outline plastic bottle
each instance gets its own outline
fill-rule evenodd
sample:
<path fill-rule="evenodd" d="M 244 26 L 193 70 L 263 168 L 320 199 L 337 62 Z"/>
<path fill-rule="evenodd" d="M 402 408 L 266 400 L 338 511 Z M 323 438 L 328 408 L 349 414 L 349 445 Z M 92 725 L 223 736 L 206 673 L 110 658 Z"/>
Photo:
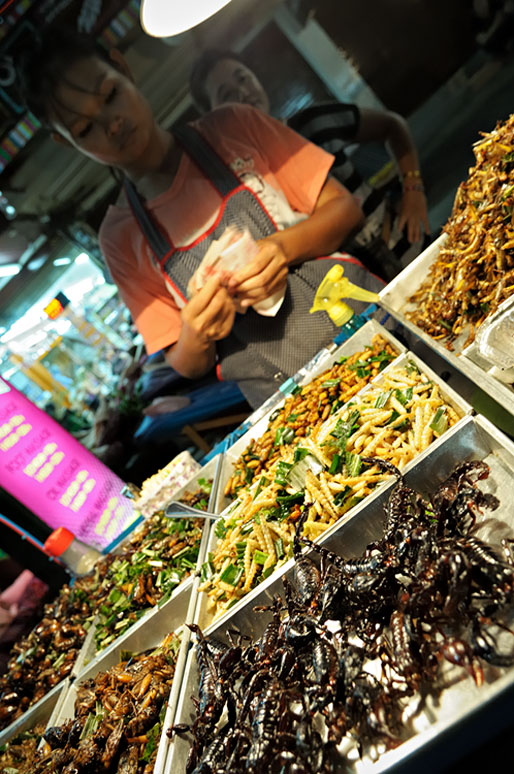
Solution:
<path fill-rule="evenodd" d="M 353 309 L 341 300 L 344 298 L 373 303 L 379 300 L 378 294 L 361 288 L 350 282 L 344 275 L 344 268 L 340 265 L 336 265 L 329 270 L 317 290 L 310 313 L 321 311 L 326 311 L 335 325 L 340 327 L 349 321 L 354 314 Z"/>
<path fill-rule="evenodd" d="M 508 308 L 498 314 L 488 324 L 484 323 L 479 330 L 477 337 L 477 344 L 480 355 L 493 365 L 491 372 L 501 381 L 511 385 L 514 381 L 514 306 L 509 303 Z"/>
<path fill-rule="evenodd" d="M 102 555 L 100 552 L 77 539 L 71 531 L 64 527 L 59 527 L 48 537 L 44 544 L 45 551 L 50 555 L 59 558 L 68 568 L 74 575 L 82 575 L 87 574 Z"/>

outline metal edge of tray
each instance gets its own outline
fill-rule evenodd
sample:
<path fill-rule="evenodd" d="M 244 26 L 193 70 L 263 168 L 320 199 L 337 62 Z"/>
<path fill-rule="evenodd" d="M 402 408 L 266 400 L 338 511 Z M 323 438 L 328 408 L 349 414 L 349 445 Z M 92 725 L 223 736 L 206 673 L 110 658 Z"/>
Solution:
<path fill-rule="evenodd" d="M 57 700 L 49 717 L 46 727 L 48 729 L 56 725 L 56 721 L 66 700 L 67 695 L 73 683 L 73 679 L 71 676 L 65 679 L 62 692 Z"/>
<path fill-rule="evenodd" d="M 373 337 L 378 334 L 396 348 L 399 356 L 407 351 L 406 347 L 388 330 L 374 320 L 368 321 L 349 338 L 332 350 L 325 349 L 320 351 L 317 356 L 298 372 L 298 386 L 303 387 L 307 385 L 335 363 L 341 357 L 351 355 L 370 345 Z M 251 441 L 263 435 L 267 428 L 271 414 L 283 405 L 288 396 L 284 394 L 273 406 L 234 443 L 225 452 L 225 457 L 218 488 L 217 508 L 216 512 L 221 513 L 228 505 L 224 490 L 233 472 L 235 463 Z"/>
<path fill-rule="evenodd" d="M 175 720 L 183 679 L 174 679 L 163 724 L 158 754 L 154 771 L 164 771 L 171 742 L 168 732 Z M 189 628 L 184 626 L 180 650 L 177 658 L 176 671 L 182 678 L 186 664 L 191 636 Z M 198 587 L 200 583 L 200 578 L 198 572 L 194 576 L 190 599 L 184 623 L 196 622 L 196 611 L 198 603 Z M 206 521 L 208 529 L 204 530 L 200 547 L 198 564 L 199 568 L 204 561 L 207 553 L 212 525 Z M 160 769 L 156 768 L 159 762 Z"/>
<path fill-rule="evenodd" d="M 490 373 L 492 366 L 487 370 L 465 355 L 466 351 L 471 352 L 469 347 L 464 350 L 463 354 L 457 355 L 409 320 L 404 313 L 407 299 L 420 286 L 420 275 L 425 276 L 428 270 L 436 259 L 440 249 L 444 244 L 447 238 L 447 234 L 442 234 L 379 293 L 381 306 L 407 329 L 456 369 L 487 393 L 510 413 L 514 415 L 514 392 Z"/>
<path fill-rule="evenodd" d="M 431 453 L 433 447 L 444 443 L 446 438 L 472 411 L 472 407 L 456 392 L 416 355 L 408 351 L 404 351 L 358 393 L 352 397 L 352 400 L 370 390 L 375 389 L 386 376 L 389 371 L 401 367 L 405 363 L 411 361 L 440 388 L 443 399 L 460 415 L 460 420 L 444 434 L 434 441 L 404 467 L 405 473 Z M 374 500 L 381 497 L 383 491 L 393 485 L 395 479 L 391 478 L 378 485 L 373 491 L 330 526 L 326 531 L 319 536 L 319 541 L 338 531 L 343 524 L 357 517 L 361 510 Z M 229 620 L 232 614 L 251 602 L 258 596 L 261 584 L 259 584 L 215 621 L 225 622 Z M 198 604 L 199 618 L 200 625 L 204 627 L 209 631 L 214 622 L 205 623 L 208 619 L 208 606 L 207 595 L 200 591 Z M 281 577 L 294 563 L 294 559 L 290 559 L 276 568 L 266 581 L 273 582 L 277 577 Z M 218 540 L 212 529 L 208 550 L 213 551 Z M 219 515 L 229 514 L 232 503 Z"/>
<path fill-rule="evenodd" d="M 74 708 L 78 687 L 81 683 L 114 666 L 120 662 L 122 649 L 138 653 L 149 649 L 158 647 L 167 635 L 174 631 L 178 632 L 181 640 L 178 652 L 173 683 L 168 700 L 158 752 L 154 770 L 155 774 L 160 774 L 167 754 L 167 737 L 165 732 L 173 721 L 185 663 L 190 632 L 184 624 L 188 617 L 193 602 L 189 587 L 180 589 L 174 600 L 173 609 L 163 606 L 152 619 L 152 626 L 131 627 L 129 636 L 122 641 L 116 640 L 113 647 L 101 652 L 98 658 L 91 662 L 71 684 L 56 716 L 54 725 L 59 725 L 74 717 Z M 165 722 L 169 725 L 164 727 Z"/>
<path fill-rule="evenodd" d="M 27 710 L 8 726 L 0 731 L 0 745 L 3 745 L 24 731 L 32 728 L 39 722 L 48 720 L 57 704 L 61 701 L 69 685 L 69 678 L 65 678 L 55 686 L 37 702 Z"/>
<path fill-rule="evenodd" d="M 499 670 L 505 673 L 492 682 L 477 688 L 470 677 L 457 683 L 471 693 L 471 700 L 457 701 L 460 713 L 452 711 L 442 720 L 436 720 L 407 740 L 399 747 L 380 756 L 377 762 L 363 761 L 350 770 L 356 774 L 380 774 L 398 769 L 405 761 L 417 767 L 407 771 L 439 771 L 433 765 L 447 763 L 446 757 L 457 732 L 478 717 L 479 722 L 474 722 L 473 744 L 478 745 L 485 741 L 484 734 L 493 734 L 495 730 L 483 722 L 483 712 L 489 713 L 508 694 L 511 707 L 514 690 L 514 668 Z M 497 492 L 505 504 L 501 509 L 502 515 L 510 516 L 509 529 L 514 533 L 514 514 L 509 506 L 511 478 L 514 474 L 514 443 L 484 417 L 468 415 L 441 438 L 441 443 L 430 446 L 430 453 L 422 459 L 417 460 L 405 474 L 405 484 L 426 492 L 428 480 L 431 492 L 448 476 L 456 465 L 466 460 L 489 458 L 490 465 L 496 457 L 498 464 L 497 472 L 503 472 L 506 477 L 503 493 Z M 368 543 L 376 539 L 377 533 L 382 529 L 384 508 L 388 494 L 389 487 L 382 489 L 381 496 L 367 503 L 354 518 L 340 525 L 338 530 L 330 536 L 324 534 L 320 540 L 327 548 L 341 552 L 342 544 L 346 556 L 358 555 Z M 230 616 L 230 628 L 252 636 L 260 636 L 271 617 L 270 613 L 253 614 L 253 604 L 268 606 L 276 593 L 283 594 L 281 578 L 285 575 L 292 580 L 293 564 L 282 566 L 280 576 L 271 576 L 259 586 L 258 595 Z M 194 716 L 191 697 L 198 691 L 198 671 L 194 656 L 194 649 L 190 648 L 184 673 L 175 722 L 189 724 Z M 170 748 L 165 774 L 183 774 L 190 743 L 186 737 L 176 736 Z M 221 618 L 205 629 L 204 634 L 226 641 L 227 619 Z M 425 769 L 421 764 L 430 752 L 431 769 Z M 483 527 L 494 525 L 495 521 L 487 517 L 483 519 Z M 491 473 L 493 486 L 495 472 Z"/>

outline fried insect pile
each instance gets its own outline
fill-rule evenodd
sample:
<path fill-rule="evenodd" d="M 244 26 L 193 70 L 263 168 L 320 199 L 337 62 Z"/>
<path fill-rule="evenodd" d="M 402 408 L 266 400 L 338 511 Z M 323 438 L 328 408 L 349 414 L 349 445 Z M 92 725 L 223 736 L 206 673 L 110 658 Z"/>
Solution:
<path fill-rule="evenodd" d="M 44 734 L 47 744 L 32 763 L 31 774 L 99 772 L 126 774 L 151 774 L 154 768 L 167 700 L 173 679 L 178 641 L 172 634 L 160 648 L 150 653 L 134 656 L 79 686 L 75 706 L 75 718 L 60 726 L 48 729 Z"/>
<path fill-rule="evenodd" d="M 442 339 L 448 348 L 452 349 L 454 340 L 470 326 L 465 346 L 473 341 L 476 329 L 514 290 L 514 115 L 504 123 L 499 125 L 474 146 L 476 165 L 470 169 L 469 177 L 458 189 L 451 216 L 444 229 L 449 238 L 431 268 L 427 278 L 409 300 L 417 308 L 407 313 L 409 319 L 436 339 Z"/>
<path fill-rule="evenodd" d="M 36 755 L 37 748 L 45 730 L 45 724 L 39 724 L 34 729 L 23 732 L 15 738 L 0 747 L 0 774 L 23 774 L 23 772 L 30 772 L 32 763 Z"/>
<path fill-rule="evenodd" d="M 476 536 L 476 516 L 499 507 L 497 498 L 480 490 L 477 482 L 489 476 L 488 465 L 480 461 L 462 463 L 429 499 L 406 486 L 399 471 L 386 461 L 375 460 L 380 466 L 392 469 L 398 479 L 387 504 L 383 534 L 356 558 L 344 558 L 300 536 L 304 517 L 299 520 L 294 546 L 296 560 L 294 585 L 284 578 L 284 600 L 276 596 L 270 608 L 273 618 L 255 643 L 240 635 L 229 646 L 205 639 L 197 626 L 197 658 L 200 674 L 196 717 L 191 727 L 175 726 L 174 732 L 193 736 L 186 774 L 257 774 L 318 774 L 345 770 L 345 764 L 360 755 L 374 757 L 399 745 L 414 732 L 406 710 L 410 698 L 440 693 L 448 668 L 464 679 L 470 675 L 479 687 L 484 680 L 484 662 L 500 667 L 514 665 L 514 644 L 501 618 L 512 605 L 514 593 L 514 569 L 508 540 L 504 542 L 505 556 Z M 302 542 L 322 557 L 320 569 L 301 549 Z M 509 640 L 499 646 L 499 632 Z"/>
<path fill-rule="evenodd" d="M 364 460 L 372 456 L 394 463 L 400 470 L 458 421 L 460 416 L 451 406 L 441 390 L 411 359 L 401 365 L 391 366 L 378 383 L 371 385 L 328 418 L 296 446 L 289 448 L 289 456 L 279 460 L 247 490 L 242 490 L 237 500 L 216 523 L 213 534 L 219 539 L 202 568 L 202 582 L 199 589 L 207 593 L 209 610 L 217 617 L 222 614 L 291 556 L 296 523 L 302 511 L 309 510 L 303 533 L 314 540 L 370 493 L 392 473 Z M 324 468 L 314 475 L 310 469 L 300 473 L 309 454 Z"/>
<path fill-rule="evenodd" d="M 195 569 L 204 522 L 200 519 L 184 519 L 170 520 L 160 513 L 145 522 L 142 529 L 110 559 L 108 569 L 101 574 L 101 582 L 97 596 L 98 604 L 98 615 L 95 632 L 96 649 L 101 650 L 122 634 L 158 602 L 162 604 L 179 584 Z"/>
<path fill-rule="evenodd" d="M 0 677 L 0 729 L 10 724 L 33 704 L 41 698 L 70 673 L 86 635 L 86 620 L 92 616 L 95 595 L 98 585 L 98 579 L 92 575 L 81 581 L 81 588 L 72 588 L 68 585 L 64 586 L 56 600 L 45 605 L 43 618 L 28 635 L 19 640 L 11 650 L 6 673 Z"/>
<path fill-rule="evenodd" d="M 383 337 L 377 335 L 373 337 L 371 345 L 348 357 L 344 357 L 304 387 L 298 386 L 286 399 L 283 406 L 272 413 L 267 429 L 260 438 L 252 440 L 234 466 L 234 471 L 225 488 L 225 495 L 233 499 L 241 489 L 247 488 L 263 474 L 270 470 L 273 464 L 288 454 L 293 445 L 313 430 L 348 401 L 396 357 L 398 353 L 394 349 Z"/>
<path fill-rule="evenodd" d="M 71 672 L 96 612 L 95 644 L 97 650 L 101 650 L 123 633 L 150 609 L 170 596 L 175 588 L 195 569 L 204 521 L 199 519 L 169 520 L 160 512 L 145 521 L 142 527 L 114 554 L 103 557 L 90 574 L 76 579 L 73 587 L 65 585 L 55 601 L 45 606 L 43 619 L 28 635 L 15 644 L 11 650 L 7 672 L 0 677 L 0 729 L 8 725 L 39 700 Z"/>

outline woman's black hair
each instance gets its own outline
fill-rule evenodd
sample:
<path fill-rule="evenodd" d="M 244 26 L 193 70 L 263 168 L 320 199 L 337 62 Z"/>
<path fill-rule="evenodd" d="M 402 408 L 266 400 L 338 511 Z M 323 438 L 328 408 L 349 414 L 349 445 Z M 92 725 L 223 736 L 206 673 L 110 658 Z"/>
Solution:
<path fill-rule="evenodd" d="M 205 87 L 205 83 L 209 73 L 220 60 L 232 60 L 242 63 L 245 67 L 249 67 L 247 61 L 240 55 L 232 51 L 212 48 L 204 51 L 194 63 L 190 78 L 190 90 L 194 101 L 199 109 L 205 112 L 211 109 L 210 101 Z"/>
<path fill-rule="evenodd" d="M 108 51 L 92 37 L 61 26 L 54 26 L 44 29 L 42 33 L 32 38 L 30 48 L 23 50 L 15 60 L 20 86 L 20 94 L 27 108 L 43 123 L 50 126 L 49 114 L 54 104 L 55 89 L 59 83 L 66 80 L 66 70 L 79 60 L 95 57 L 110 62 Z"/>

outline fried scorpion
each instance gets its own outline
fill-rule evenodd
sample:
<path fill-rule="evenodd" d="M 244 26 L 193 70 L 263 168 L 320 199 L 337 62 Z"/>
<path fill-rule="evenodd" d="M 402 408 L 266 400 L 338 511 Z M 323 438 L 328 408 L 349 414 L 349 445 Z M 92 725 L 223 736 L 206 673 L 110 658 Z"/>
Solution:
<path fill-rule="evenodd" d="M 509 545 L 504 541 L 504 556 L 475 535 L 477 517 L 499 505 L 496 497 L 482 493 L 477 484 L 490 474 L 487 464 L 475 460 L 459 465 L 430 497 L 408 488 L 399 470 L 390 471 L 398 477 L 386 507 L 383 534 L 356 557 L 343 557 L 301 536 L 304 517 L 298 519 L 294 550 L 295 564 L 294 583 L 284 578 L 284 599 L 276 596 L 268 607 L 253 608 L 272 615 L 260 638 L 243 646 L 243 640 L 212 650 L 196 626 L 198 661 L 201 673 L 196 719 L 192 725 L 176 727 L 174 732 L 192 734 L 193 741 L 186 771 L 190 774 L 250 774 L 262 770 L 274 774 L 322 774 L 343 770 L 346 760 L 339 744 L 345 737 L 363 755 L 396 747 L 413 733 L 404 717 L 406 699 L 442 690 L 439 678 L 445 663 L 481 685 L 484 679 L 484 661 L 497 666 L 514 665 L 514 649 L 498 650 L 498 633 L 512 634 L 502 620 L 514 598 L 514 572 Z M 379 665 L 377 675 L 365 667 L 372 661 Z M 302 552 L 302 544 L 312 550 L 308 556 Z M 320 555 L 320 567 L 312 558 Z"/>

